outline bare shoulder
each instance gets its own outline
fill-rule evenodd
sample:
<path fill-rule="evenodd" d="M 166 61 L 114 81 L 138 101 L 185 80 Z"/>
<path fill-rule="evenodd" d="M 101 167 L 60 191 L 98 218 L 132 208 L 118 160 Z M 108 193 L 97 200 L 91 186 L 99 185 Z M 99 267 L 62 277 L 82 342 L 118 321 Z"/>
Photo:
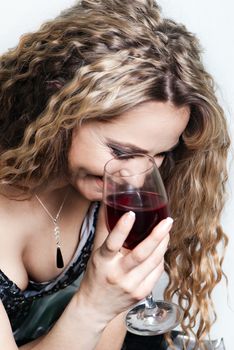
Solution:
<path fill-rule="evenodd" d="M 21 289 L 25 289 L 28 283 L 28 279 L 26 271 L 24 267 L 23 260 L 23 252 L 26 240 L 27 239 L 23 229 L 24 225 L 23 222 L 27 220 L 25 213 L 25 206 L 21 204 L 22 208 L 20 211 L 20 203 L 14 200 L 10 200 L 3 196 L 0 196 L 0 268 L 6 276 L 16 284 Z"/>

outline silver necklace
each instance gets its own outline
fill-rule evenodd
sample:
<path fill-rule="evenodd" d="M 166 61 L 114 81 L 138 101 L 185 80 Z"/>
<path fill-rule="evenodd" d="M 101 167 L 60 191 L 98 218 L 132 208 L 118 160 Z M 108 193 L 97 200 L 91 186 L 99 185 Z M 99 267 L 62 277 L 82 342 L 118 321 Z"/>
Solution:
<path fill-rule="evenodd" d="M 56 248 L 57 246 L 56 253 L 56 264 L 57 268 L 63 268 L 64 266 L 64 262 L 61 250 L 60 238 L 61 232 L 60 227 L 58 223 L 59 217 L 64 205 L 68 195 L 69 191 L 69 188 L 65 195 L 63 200 L 55 217 L 52 216 L 48 209 L 38 196 L 39 195 L 35 195 L 36 198 L 49 217 L 51 218 L 54 225 L 54 234 L 56 242 Z"/>

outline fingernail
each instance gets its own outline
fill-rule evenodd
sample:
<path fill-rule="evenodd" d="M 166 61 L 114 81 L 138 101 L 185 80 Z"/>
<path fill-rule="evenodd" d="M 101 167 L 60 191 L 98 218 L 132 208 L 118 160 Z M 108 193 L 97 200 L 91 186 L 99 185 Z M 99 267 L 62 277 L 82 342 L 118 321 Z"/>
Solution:
<path fill-rule="evenodd" d="M 133 211 L 129 211 L 124 217 L 124 223 L 128 224 L 129 222 L 133 221 L 134 218 L 135 220 L 135 213 Z"/>
<path fill-rule="evenodd" d="M 171 228 L 174 220 L 170 217 L 168 217 L 163 223 L 163 229 L 168 230 Z"/>

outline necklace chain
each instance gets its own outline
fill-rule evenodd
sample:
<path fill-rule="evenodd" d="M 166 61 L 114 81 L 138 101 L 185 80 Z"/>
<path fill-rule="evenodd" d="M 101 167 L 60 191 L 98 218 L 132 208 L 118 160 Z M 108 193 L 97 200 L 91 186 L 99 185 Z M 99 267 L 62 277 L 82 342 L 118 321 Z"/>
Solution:
<path fill-rule="evenodd" d="M 57 213 L 55 217 L 52 216 L 48 209 L 38 196 L 39 195 L 35 195 L 36 198 L 40 204 L 47 214 L 52 220 L 54 225 L 54 234 L 56 242 L 57 249 L 57 253 L 56 257 L 57 265 L 58 268 L 63 268 L 64 266 L 63 258 L 62 256 L 60 242 L 60 236 L 61 232 L 60 227 L 58 223 L 58 220 L 60 216 L 60 214 L 62 210 L 66 200 L 69 193 L 69 189 L 68 189 L 61 204 Z"/>
<path fill-rule="evenodd" d="M 56 225 L 59 218 L 60 214 L 62 210 L 68 195 L 69 191 L 70 190 L 68 190 L 65 195 L 64 199 L 63 200 L 55 217 L 53 217 L 51 213 L 50 213 L 48 209 L 45 205 L 41 200 L 38 195 L 35 195 L 35 196 L 45 211 L 52 220 L 55 225 Z"/>

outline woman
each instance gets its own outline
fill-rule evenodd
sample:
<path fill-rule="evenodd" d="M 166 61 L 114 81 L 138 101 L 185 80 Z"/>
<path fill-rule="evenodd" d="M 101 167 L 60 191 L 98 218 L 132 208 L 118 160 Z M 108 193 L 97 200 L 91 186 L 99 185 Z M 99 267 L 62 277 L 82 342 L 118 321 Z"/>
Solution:
<path fill-rule="evenodd" d="M 129 307 L 147 295 L 160 278 L 164 268 L 170 278 L 165 291 L 165 298 L 169 300 L 175 295 L 184 311 L 182 329 L 189 334 L 197 327 L 196 335 L 198 342 L 208 334 L 215 316 L 210 293 L 222 277 L 221 262 L 216 249 L 219 244 L 226 245 L 227 239 L 220 225 L 220 215 L 224 202 L 224 188 L 227 176 L 225 165 L 229 142 L 224 115 L 214 94 L 213 81 L 202 65 L 199 45 L 195 37 L 183 26 L 162 17 L 158 6 L 152 1 L 84 0 L 41 28 L 38 32 L 26 35 L 21 40 L 18 47 L 2 56 L 0 70 L 0 101 L 1 105 L 0 164 L 1 197 L 0 236 L 0 294 L 2 302 L 0 307 L 1 343 L 5 349 L 78 349 L 109 349 L 109 343 L 115 349 L 121 349 L 125 337 L 124 314 Z M 101 206 L 103 169 L 106 162 L 114 156 L 136 151 L 152 155 L 161 171 L 167 189 L 174 224 L 169 217 L 156 226 L 148 238 L 126 255 L 120 251 L 134 221 L 134 213 L 125 214 L 108 236 Z"/>

